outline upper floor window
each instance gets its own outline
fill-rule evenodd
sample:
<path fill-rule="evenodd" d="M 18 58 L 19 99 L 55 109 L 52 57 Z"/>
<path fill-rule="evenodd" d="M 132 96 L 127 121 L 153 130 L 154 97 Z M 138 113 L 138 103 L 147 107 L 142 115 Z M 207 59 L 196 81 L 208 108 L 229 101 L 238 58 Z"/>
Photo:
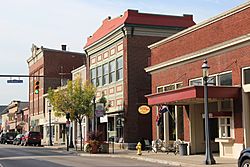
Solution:
<path fill-rule="evenodd" d="M 97 69 L 97 77 L 96 86 L 101 86 L 102 84 L 102 66 L 98 66 Z"/>
<path fill-rule="evenodd" d="M 157 93 L 166 92 L 172 90 L 178 89 L 182 87 L 183 85 L 183 83 L 173 83 L 175 84 L 164 85 L 166 86 L 161 86 L 157 87 Z"/>
<path fill-rule="evenodd" d="M 215 74 L 208 77 L 208 86 L 231 86 L 232 84 L 232 72 L 225 72 L 227 73 Z M 203 79 L 201 78 L 196 78 L 198 79 L 193 79 L 189 81 L 189 85 L 203 85 Z"/>
<path fill-rule="evenodd" d="M 105 85 L 109 83 L 109 79 L 108 75 L 109 75 L 108 63 L 107 63 L 103 65 L 103 85 Z"/>
<path fill-rule="evenodd" d="M 115 67 L 116 69 L 115 64 L 115 60 L 114 60 L 110 62 L 109 63 L 109 82 L 111 83 L 115 81 Z"/>
<path fill-rule="evenodd" d="M 116 77 L 117 79 L 117 81 L 123 78 L 123 57 L 120 57 L 116 59 L 117 71 L 116 75 L 118 76 Z"/>
<path fill-rule="evenodd" d="M 94 68 L 90 69 L 91 81 L 94 85 L 98 87 L 99 86 L 105 85 L 119 80 L 123 79 L 123 58 L 122 56 L 118 58 L 104 64 Z"/>
<path fill-rule="evenodd" d="M 250 68 L 246 68 L 248 69 L 243 69 L 243 84 L 250 84 Z"/>
<path fill-rule="evenodd" d="M 203 83 L 202 84 L 202 79 L 193 79 L 195 80 L 190 80 L 190 84 L 191 86 L 194 85 L 194 86 L 198 85 L 202 85 Z"/>
<path fill-rule="evenodd" d="M 227 73 L 218 75 L 218 79 L 219 85 L 224 86 L 222 85 L 231 86 L 232 84 L 232 72 Z"/>
<path fill-rule="evenodd" d="M 94 69 L 91 69 L 91 80 L 92 84 L 96 86 L 96 68 L 92 68 Z"/>

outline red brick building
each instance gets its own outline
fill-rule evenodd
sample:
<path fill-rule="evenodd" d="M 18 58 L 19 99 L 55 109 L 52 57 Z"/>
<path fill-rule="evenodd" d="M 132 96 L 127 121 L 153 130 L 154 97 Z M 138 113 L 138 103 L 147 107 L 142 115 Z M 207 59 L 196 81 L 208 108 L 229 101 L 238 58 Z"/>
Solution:
<path fill-rule="evenodd" d="M 90 37 L 88 39 L 84 49 L 89 59 L 90 67 L 90 79 L 97 87 L 97 102 L 103 92 L 108 101 L 111 106 L 107 112 L 105 118 L 100 120 L 98 117 L 98 129 L 106 132 L 106 138 L 114 137 L 126 143 L 136 143 L 140 138 L 151 139 L 151 114 L 145 115 L 140 115 L 138 112 L 138 107 L 147 102 L 144 95 L 151 92 L 151 77 L 143 69 L 148 66 L 148 61 L 150 58 L 150 50 L 147 46 L 164 38 L 172 35 L 182 30 L 195 24 L 191 15 L 177 16 L 172 16 L 144 13 L 140 13 L 136 10 L 126 10 L 123 15 L 112 19 L 109 17 L 104 20 L 100 28 Z"/>
<path fill-rule="evenodd" d="M 45 116 L 45 101 L 43 95 L 46 94 L 49 87 L 53 88 L 53 89 L 66 84 L 67 80 L 71 79 L 71 71 L 77 68 L 86 63 L 86 59 L 84 54 L 75 52 L 66 51 L 66 45 L 62 45 L 62 50 L 56 50 L 42 47 L 38 48 L 37 46 L 33 45 L 31 50 L 32 54 L 30 58 L 27 61 L 29 69 L 29 75 L 34 77 L 29 77 L 29 94 L 30 130 L 39 131 L 43 134 L 43 126 L 45 122 L 44 118 Z M 39 80 L 39 93 L 35 95 L 34 89 L 35 91 L 35 83 Z M 38 76 L 45 76 L 43 77 L 36 77 Z"/>
<path fill-rule="evenodd" d="M 204 122 L 203 85 L 201 65 L 206 58 L 210 67 L 208 92 L 210 118 L 210 128 L 213 151 L 220 152 L 220 156 L 237 157 L 242 149 L 250 146 L 249 138 L 250 126 L 249 120 L 250 112 L 249 94 L 250 90 L 250 30 L 249 26 L 250 4 L 249 2 L 226 12 L 201 23 L 191 27 L 172 36 L 149 46 L 151 50 L 151 65 L 145 69 L 152 76 L 152 94 L 146 96 L 148 99 L 148 104 L 153 106 L 152 126 L 153 130 L 153 139 L 160 138 L 168 142 L 179 139 L 183 140 L 189 144 L 189 152 L 192 154 L 204 152 L 205 148 Z M 162 125 L 157 126 L 156 121 L 159 105 L 168 105 L 170 112 L 164 113 Z"/>

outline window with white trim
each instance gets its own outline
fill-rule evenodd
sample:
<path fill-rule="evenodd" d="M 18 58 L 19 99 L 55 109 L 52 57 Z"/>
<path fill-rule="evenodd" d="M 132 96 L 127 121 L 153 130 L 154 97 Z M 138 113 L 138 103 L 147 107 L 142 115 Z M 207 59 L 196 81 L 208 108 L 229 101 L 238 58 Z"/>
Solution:
<path fill-rule="evenodd" d="M 219 119 L 219 130 L 220 128 L 219 133 L 219 137 L 222 138 L 228 138 L 232 137 L 232 131 L 231 133 L 232 128 L 231 126 L 232 118 L 230 117 L 222 117 L 220 118 Z"/>
<path fill-rule="evenodd" d="M 109 75 L 108 77 L 109 73 L 108 63 L 107 63 L 103 65 L 103 85 L 105 85 L 109 83 Z"/>
<path fill-rule="evenodd" d="M 203 85 L 203 83 L 202 78 L 197 78 L 199 79 L 194 79 L 189 81 L 189 85 L 192 86 Z"/>
<path fill-rule="evenodd" d="M 161 86 L 157 87 L 157 93 L 170 91 L 171 90 L 179 89 L 179 88 L 183 87 L 183 83 L 181 82 L 177 83 Z"/>
<path fill-rule="evenodd" d="M 250 67 L 248 68 L 243 69 L 243 84 L 250 84 Z"/>
<path fill-rule="evenodd" d="M 96 68 L 92 68 L 94 69 L 91 69 L 91 83 L 96 86 Z"/>
<path fill-rule="evenodd" d="M 114 60 L 110 62 L 109 63 L 109 83 L 115 82 L 115 71 L 116 67 L 115 64 L 115 60 Z"/>
<path fill-rule="evenodd" d="M 116 59 L 116 64 L 117 68 L 116 77 L 117 81 L 122 79 L 123 77 L 123 57 L 120 57 Z"/>
<path fill-rule="evenodd" d="M 96 86 L 101 86 L 102 84 L 102 66 L 98 66 L 97 69 L 97 77 Z"/>

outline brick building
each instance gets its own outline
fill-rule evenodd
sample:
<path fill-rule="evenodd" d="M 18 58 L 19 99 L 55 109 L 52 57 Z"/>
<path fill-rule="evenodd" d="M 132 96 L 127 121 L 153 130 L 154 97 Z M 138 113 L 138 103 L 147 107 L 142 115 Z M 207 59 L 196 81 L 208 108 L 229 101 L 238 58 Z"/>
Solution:
<path fill-rule="evenodd" d="M 203 84 L 201 67 L 205 58 L 210 66 L 208 91 L 210 119 L 210 129 L 212 144 L 212 150 L 215 152 L 220 152 L 220 156 L 231 157 L 238 157 L 243 147 L 250 147 L 250 124 L 249 120 L 250 112 L 250 105 L 249 101 L 250 97 L 250 31 L 249 27 L 250 21 L 249 17 L 250 11 L 250 3 L 248 2 L 242 5 L 178 33 L 170 37 L 149 46 L 151 50 L 151 65 L 145 69 L 152 76 L 152 94 L 146 96 L 148 99 L 148 104 L 153 106 L 152 126 L 153 130 L 153 139 L 160 138 L 168 142 L 179 139 L 183 140 L 189 144 L 189 151 L 191 154 L 202 153 L 205 149 L 204 121 Z M 156 118 L 158 114 L 159 105 L 167 105 L 170 111 L 165 113 L 162 119 L 163 123 L 157 127 Z"/>
<path fill-rule="evenodd" d="M 193 20 L 192 15 L 176 16 L 161 15 L 144 13 L 140 13 L 136 10 L 126 10 L 122 16 L 111 19 L 111 17 L 106 18 L 102 23 L 101 27 L 90 37 L 88 39 L 84 49 L 89 59 L 90 75 L 90 79 L 97 87 L 97 102 L 103 93 L 111 106 L 105 115 L 106 118 L 98 119 L 98 130 L 106 132 L 107 139 L 114 136 L 117 142 L 120 138 L 120 142 L 124 140 L 125 143 L 135 143 L 141 138 L 151 139 L 151 114 L 145 115 L 138 114 L 138 107 L 147 102 L 144 95 L 151 92 L 151 85 L 150 76 L 143 69 L 148 66 L 148 61 L 150 58 L 150 51 L 147 46 L 164 38 L 172 35 L 182 30 L 195 24 Z"/>
<path fill-rule="evenodd" d="M 29 108 L 30 114 L 30 130 L 39 131 L 43 134 L 43 126 L 46 122 L 45 117 L 45 112 L 47 111 L 45 108 L 45 101 L 43 95 L 47 93 L 48 88 L 50 87 L 54 89 L 67 83 L 67 80 L 72 78 L 71 73 L 72 70 L 77 68 L 86 63 L 85 54 L 81 53 L 66 51 L 66 45 L 62 45 L 62 50 L 56 50 L 42 47 L 38 48 L 37 46 L 33 45 L 31 50 L 32 54 L 30 58 L 27 61 L 29 69 L 29 75 L 34 77 L 29 77 L 29 104 L 30 110 Z M 34 93 L 35 82 L 39 81 L 39 90 L 38 94 Z M 43 77 L 37 77 L 39 76 L 45 76 Z"/>

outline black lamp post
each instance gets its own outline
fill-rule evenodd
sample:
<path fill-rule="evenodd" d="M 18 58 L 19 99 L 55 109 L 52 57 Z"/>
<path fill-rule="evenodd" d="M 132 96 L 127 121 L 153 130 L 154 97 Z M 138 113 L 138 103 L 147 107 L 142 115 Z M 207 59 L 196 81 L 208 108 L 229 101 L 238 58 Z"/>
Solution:
<path fill-rule="evenodd" d="M 205 59 L 202 66 L 203 75 L 204 87 L 204 102 L 205 120 L 205 141 L 206 145 L 205 150 L 206 148 L 205 157 L 205 164 L 207 165 L 211 165 L 216 163 L 213 157 L 210 144 L 209 126 L 209 122 L 208 105 L 208 87 L 207 89 L 208 81 L 208 71 L 210 67 L 208 66 L 207 61 L 206 59 Z"/>
<path fill-rule="evenodd" d="M 67 144 L 66 142 L 67 146 L 67 151 L 69 151 L 69 129 L 70 123 L 69 118 L 70 120 L 70 114 L 68 111 L 66 114 L 67 123 L 66 121 L 66 126 L 67 140 Z"/>
<path fill-rule="evenodd" d="M 96 111 L 96 98 L 94 95 L 93 102 L 93 115 L 92 128 L 92 132 L 94 132 L 95 134 L 97 126 L 96 125 L 97 121 L 96 120 L 95 109 Z"/>
<path fill-rule="evenodd" d="M 49 146 L 50 146 L 54 145 L 52 143 L 52 133 L 51 120 L 51 111 L 50 107 L 48 111 L 49 113 Z"/>

